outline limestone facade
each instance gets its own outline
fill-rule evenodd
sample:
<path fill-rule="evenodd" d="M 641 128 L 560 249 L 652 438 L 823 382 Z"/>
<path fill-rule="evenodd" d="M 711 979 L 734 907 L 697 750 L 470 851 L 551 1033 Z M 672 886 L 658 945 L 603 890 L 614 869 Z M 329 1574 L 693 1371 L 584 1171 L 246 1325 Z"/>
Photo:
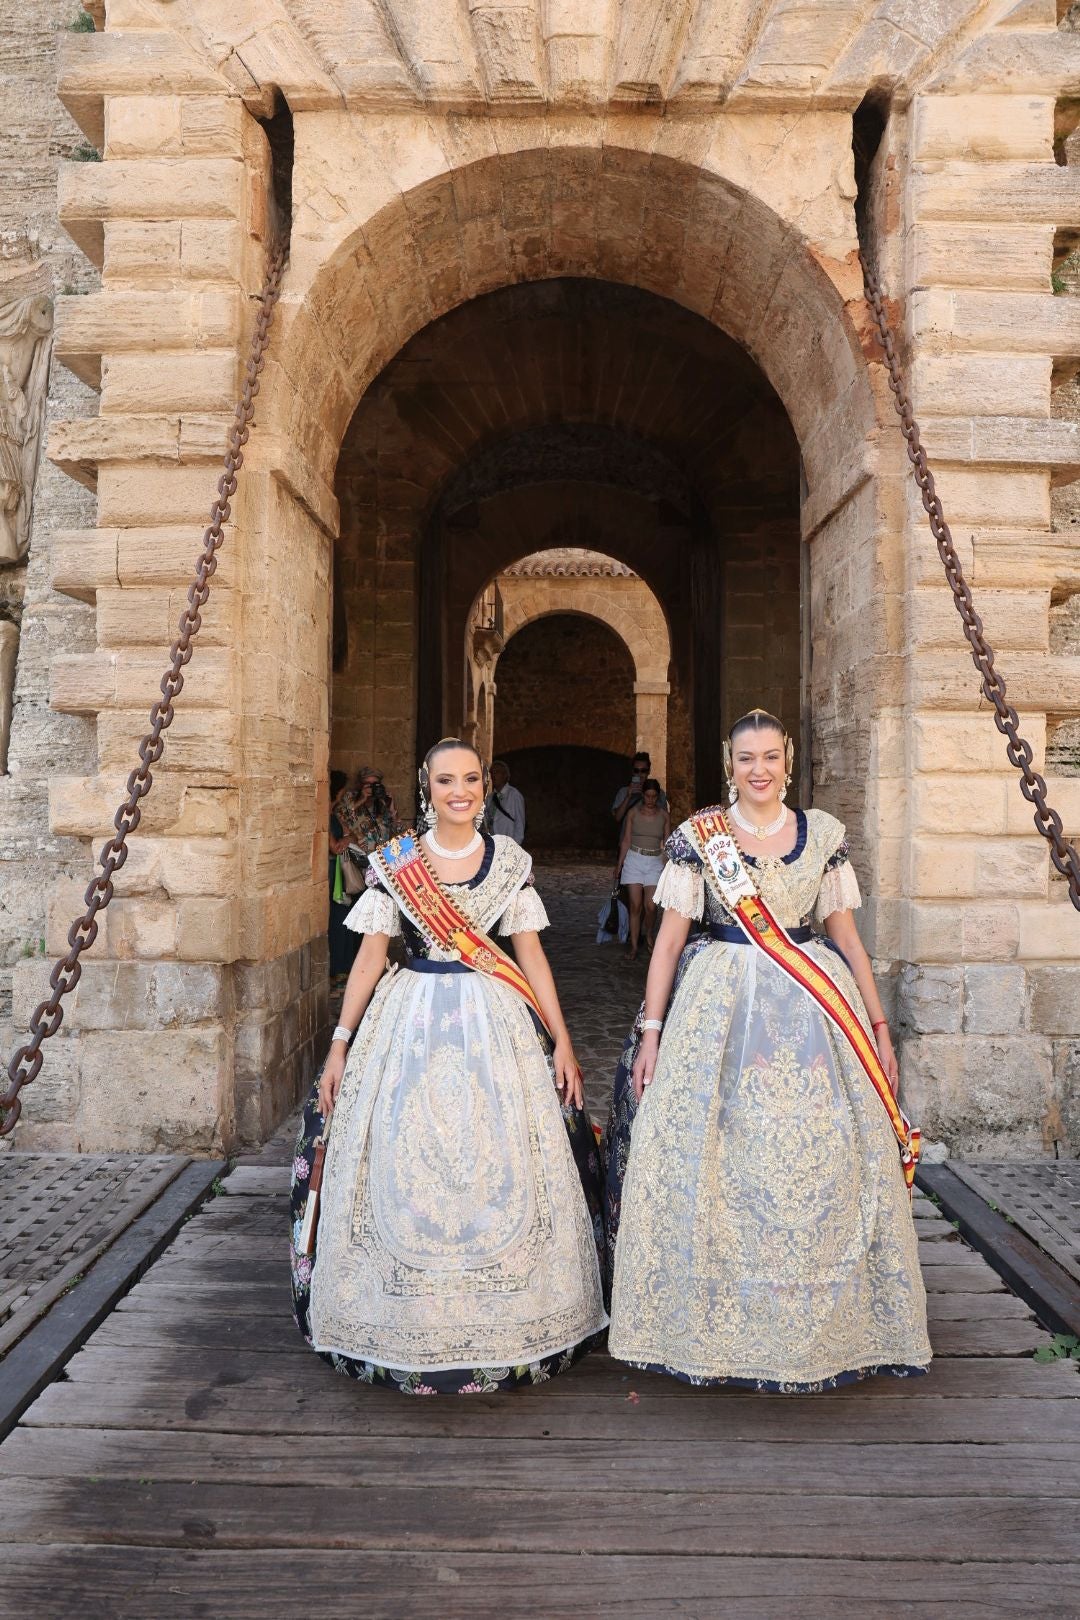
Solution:
<path fill-rule="evenodd" d="M 281 208 L 291 154 L 291 259 L 232 525 L 163 765 L 67 1023 L 26 1103 L 26 1143 L 219 1146 L 266 1129 L 310 1074 L 319 1028 L 328 764 L 378 757 L 404 801 L 419 735 L 468 709 L 461 627 L 479 590 L 513 562 L 552 545 L 590 546 L 627 563 L 663 604 L 671 639 L 670 706 L 683 703 L 696 787 L 713 785 L 719 726 L 761 693 L 780 662 L 799 671 L 794 690 L 805 788 L 846 821 L 867 904 L 862 923 L 895 1007 L 908 1105 L 930 1135 L 984 1154 L 1080 1146 L 1080 921 L 1050 867 L 984 704 L 904 458 L 856 264 L 856 200 L 865 209 L 954 537 L 1041 765 L 1051 731 L 1051 791 L 1071 835 L 1080 834 L 1080 783 L 1069 741 L 1080 715 L 1080 552 L 1052 494 L 1080 473 L 1080 429 L 1063 393 L 1080 355 L 1080 303 L 1050 277 L 1080 229 L 1080 192 L 1060 142 L 1080 90 L 1080 50 L 1049 0 L 895 7 L 635 0 L 354 0 L 260 0 L 226 9 L 205 0 L 94 0 L 95 31 L 59 34 L 59 96 L 102 161 L 58 164 L 57 217 L 102 276 L 49 263 L 56 306 L 53 374 L 72 402 L 51 416 L 28 565 L 43 623 L 71 625 L 17 674 L 11 757 L 34 783 L 52 738 L 72 738 L 50 783 L 47 834 L 33 796 L 2 801 L 17 825 L 3 852 L 47 894 L 46 948 L 58 951 L 144 728 L 216 476 L 271 227 L 273 170 Z M 47 663 L 52 717 L 20 743 L 20 683 L 31 711 Z M 575 529 L 582 443 L 593 450 L 590 534 Z M 882 133 L 857 195 L 852 117 Z M 13 967 L 19 1020 L 40 991 L 42 967 L 30 958 Z M 516 373 L 497 354 L 528 355 L 527 329 L 560 335 Z M 620 324 L 628 348 L 618 375 L 605 358 Z M 55 7 L 33 0 L 35 26 L 56 22 Z M 71 377 L 100 393 L 92 415 Z"/>

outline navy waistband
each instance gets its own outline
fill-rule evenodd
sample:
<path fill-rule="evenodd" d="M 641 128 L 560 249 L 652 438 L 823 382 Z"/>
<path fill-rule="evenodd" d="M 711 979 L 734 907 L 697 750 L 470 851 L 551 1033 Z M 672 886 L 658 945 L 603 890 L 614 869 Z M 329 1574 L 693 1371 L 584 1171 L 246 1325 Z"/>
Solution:
<path fill-rule="evenodd" d="M 749 944 L 748 939 L 741 928 L 734 924 L 710 924 L 708 931 L 712 938 L 723 942 L 737 944 Z M 812 928 L 808 926 L 798 926 L 785 930 L 788 936 L 795 944 L 803 944 L 815 938 Z"/>
<path fill-rule="evenodd" d="M 415 956 L 408 956 L 404 965 L 407 970 L 422 973 L 467 973 L 473 971 L 466 962 L 456 959 L 444 962 Z"/>

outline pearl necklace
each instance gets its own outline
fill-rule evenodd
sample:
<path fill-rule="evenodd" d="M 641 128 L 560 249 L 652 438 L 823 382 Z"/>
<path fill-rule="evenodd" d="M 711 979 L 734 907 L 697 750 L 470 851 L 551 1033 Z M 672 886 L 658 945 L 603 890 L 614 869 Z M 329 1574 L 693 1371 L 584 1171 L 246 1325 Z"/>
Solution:
<path fill-rule="evenodd" d="M 779 816 L 769 824 L 760 827 L 751 822 L 741 814 L 736 803 L 731 806 L 731 813 L 738 826 L 744 831 L 762 840 L 766 839 L 780 832 L 786 824 L 787 810 L 782 804 Z"/>
<path fill-rule="evenodd" d="M 429 830 L 424 834 L 431 852 L 443 859 L 450 860 L 459 860 L 464 859 L 475 853 L 483 844 L 483 839 L 479 831 L 475 832 L 473 839 L 463 848 L 459 850 L 449 850 L 442 846 L 437 840 L 433 831 Z"/>

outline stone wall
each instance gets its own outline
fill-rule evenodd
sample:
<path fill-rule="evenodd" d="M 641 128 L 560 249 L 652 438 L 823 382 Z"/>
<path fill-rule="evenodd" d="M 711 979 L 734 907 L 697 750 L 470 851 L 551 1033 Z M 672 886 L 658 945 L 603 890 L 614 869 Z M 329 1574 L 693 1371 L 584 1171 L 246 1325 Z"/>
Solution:
<path fill-rule="evenodd" d="M 809 580 L 800 695 L 810 697 L 815 801 L 845 817 L 868 902 L 863 930 L 898 998 L 907 1100 L 930 1132 L 974 1150 L 1038 1149 L 1074 1129 L 1076 916 L 1049 870 L 974 677 L 909 478 L 856 266 L 852 117 L 868 90 L 893 107 L 872 175 L 871 221 L 913 387 L 959 547 L 1041 760 L 1048 723 L 1060 758 L 1080 705 L 1068 599 L 1080 586 L 1073 536 L 1052 528 L 1051 490 L 1080 468 L 1076 422 L 1054 413 L 1052 388 L 1080 354 L 1079 305 L 1049 287 L 1055 236 L 1080 225 L 1074 176 L 1053 157 L 1055 103 L 1077 95 L 1076 57 L 1049 4 L 890 8 L 748 6 L 740 29 L 722 4 L 523 6 L 512 50 L 484 7 L 390 0 L 361 25 L 329 29 L 315 0 L 215 11 L 110 0 L 108 33 L 66 40 L 61 90 L 106 162 L 70 164 L 59 175 L 60 218 L 105 271 L 102 292 L 59 299 L 56 353 L 83 380 L 104 379 L 99 418 L 53 427 L 54 465 L 97 481 L 100 523 L 51 542 L 53 583 L 96 604 L 96 647 L 49 651 L 54 711 L 96 726 L 97 764 L 77 753 L 49 805 L 52 836 L 99 839 L 130 761 L 218 456 L 267 236 L 268 153 L 259 123 L 284 91 L 296 115 L 291 263 L 215 609 L 146 825 L 95 954 L 116 995 L 78 1045 L 83 1078 L 70 1138 L 89 1146 L 138 1076 L 129 1139 L 150 1136 L 177 1069 L 192 1077 L 192 1141 L 220 1142 L 238 1119 L 236 1044 L 278 990 L 236 1002 L 238 964 L 288 962 L 324 929 L 331 549 L 342 499 L 361 538 L 350 583 L 370 615 L 334 685 L 363 703 L 347 746 L 381 755 L 407 785 L 422 685 L 415 654 L 432 560 L 469 553 L 508 487 L 472 477 L 507 467 L 506 443 L 554 455 L 534 506 L 565 501 L 568 400 L 576 434 L 615 426 L 623 448 L 605 461 L 605 490 L 637 455 L 625 535 L 653 538 L 631 562 L 682 630 L 695 623 L 695 656 L 719 627 L 722 584 L 702 536 L 762 534 L 760 510 L 740 512 L 749 473 L 780 446 L 802 455 L 801 572 Z M 121 1041 L 124 962 L 176 964 L 200 1026 L 179 1040 L 154 991 L 141 1033 Z M 567 322 L 568 283 L 626 284 L 616 317 L 639 341 L 619 373 L 604 346 L 544 338 L 602 326 L 595 295 Z M 253 1063 L 256 1121 L 278 1109 L 276 1037 L 268 1032 Z M 463 682 L 463 661 L 440 632 L 419 646 L 435 685 Z M 513 556 L 490 554 L 458 581 L 464 606 Z M 72 898 L 62 869 L 53 886 L 50 942 L 61 942 Z M 1080 824 L 1076 776 L 1050 780 L 1071 832 Z M 232 999 L 199 997 L 205 965 L 232 970 Z M 795 457 L 779 455 L 775 495 L 795 497 Z M 721 696 L 693 715 L 699 757 Z M 564 304 L 554 327 L 539 318 L 537 285 Z M 673 501 L 681 468 L 694 493 L 714 467 L 706 499 Z M 525 326 L 522 367 L 491 365 Z M 520 319 L 476 323 L 521 295 Z M 771 669 L 760 658 L 744 683 L 757 696 Z M 648 330 L 647 294 L 674 306 Z M 304 995 L 301 960 L 279 982 Z M 648 485 L 660 451 L 667 485 Z M 774 634 L 757 609 L 742 624 Z M 650 569 L 674 575 L 670 598 Z"/>
<path fill-rule="evenodd" d="M 41 455 L 33 496 L 30 550 L 23 563 L 0 567 L 0 631 L 6 631 L 9 669 L 13 665 L 13 701 L 6 775 L 0 775 L 0 1047 L 5 1065 L 43 988 L 47 901 L 54 884 L 68 894 L 80 893 L 90 875 L 89 851 L 83 843 L 49 827 L 48 780 L 58 770 L 94 774 L 97 747 L 92 719 L 57 712 L 49 706 L 50 672 L 58 656 L 94 647 L 94 606 L 59 593 L 50 582 L 57 531 L 94 523 L 94 493 L 66 476 Z M 94 150 L 56 98 L 57 47 L 78 9 L 64 0 L 5 0 L 0 6 L 0 31 L 5 43 L 0 93 L 5 111 L 0 132 L 0 305 L 31 287 L 51 300 L 58 296 L 83 297 L 99 286 L 99 275 L 58 224 L 56 187 L 59 163 L 74 157 L 92 162 Z M 33 1146 L 41 1121 L 48 1121 L 47 1140 L 61 1146 L 79 1145 L 70 1124 L 79 1103 L 79 1068 L 68 1039 L 56 1037 L 45 1072 L 26 1094 L 20 1144 Z M 55 362 L 48 370 L 44 433 L 63 420 L 93 414 L 97 407 L 92 389 Z M 14 979 L 24 980 L 30 992 L 12 999 Z"/>
<path fill-rule="evenodd" d="M 566 613 L 532 620 L 510 638 L 497 666 L 494 736 L 495 752 L 564 743 L 594 747 L 630 757 L 635 745 L 634 664 L 630 650 L 614 630 L 596 618 Z"/>

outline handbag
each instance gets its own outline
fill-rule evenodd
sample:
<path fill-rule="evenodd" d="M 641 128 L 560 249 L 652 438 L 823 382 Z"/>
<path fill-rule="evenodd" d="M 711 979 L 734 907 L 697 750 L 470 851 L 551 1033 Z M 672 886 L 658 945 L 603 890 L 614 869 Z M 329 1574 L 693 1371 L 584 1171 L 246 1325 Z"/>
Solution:
<path fill-rule="evenodd" d="M 367 856 L 354 845 L 350 844 L 338 858 L 341 864 L 343 889 L 346 895 L 354 897 L 363 893 L 366 888 L 366 870 L 368 863 Z"/>
<path fill-rule="evenodd" d="M 596 944 L 603 944 L 613 940 L 625 942 L 629 934 L 629 915 L 626 907 L 619 898 L 620 886 L 617 880 L 613 887 L 609 901 L 603 903 L 598 916 L 598 929 L 596 939 Z"/>

